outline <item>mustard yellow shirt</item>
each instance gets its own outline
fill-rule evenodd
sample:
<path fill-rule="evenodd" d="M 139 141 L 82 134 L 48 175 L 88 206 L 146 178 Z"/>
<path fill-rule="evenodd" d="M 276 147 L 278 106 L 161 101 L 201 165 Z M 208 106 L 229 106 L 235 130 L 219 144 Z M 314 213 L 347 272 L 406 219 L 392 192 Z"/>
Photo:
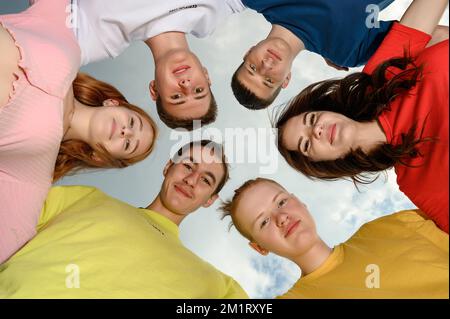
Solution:
<path fill-rule="evenodd" d="M 37 236 L 5 263 L 0 266 L 0 298 L 247 298 L 247 295 L 237 282 L 197 256 L 180 243 L 178 226 L 162 215 L 149 210 L 136 208 L 111 197 L 92 187 L 68 186 L 70 187 L 53 187 L 48 196 L 39 221 Z"/>
<path fill-rule="evenodd" d="M 290 290 L 278 298 L 449 298 L 449 239 L 448 234 L 439 229 L 432 221 L 424 218 L 419 211 L 403 211 L 377 219 L 362 226 L 348 241 L 335 247 L 329 258 L 317 269 L 313 272 L 300 278 Z"/>

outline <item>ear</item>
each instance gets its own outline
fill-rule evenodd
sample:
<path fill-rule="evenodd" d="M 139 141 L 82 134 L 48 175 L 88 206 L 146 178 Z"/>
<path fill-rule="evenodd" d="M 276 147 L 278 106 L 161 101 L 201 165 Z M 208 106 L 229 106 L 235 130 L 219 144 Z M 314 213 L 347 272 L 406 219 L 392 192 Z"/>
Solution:
<path fill-rule="evenodd" d="M 152 80 L 149 85 L 149 87 L 150 95 L 153 101 L 156 101 L 158 97 L 158 92 L 156 87 L 156 83 L 155 80 Z"/>
<path fill-rule="evenodd" d="M 287 87 L 290 81 L 291 77 L 291 72 L 289 72 L 284 81 L 281 87 L 283 88 L 283 89 Z"/>
<path fill-rule="evenodd" d="M 172 160 L 169 160 L 167 164 L 165 166 L 163 171 L 163 175 L 164 177 L 166 176 L 168 171 L 173 164 L 174 164 Z"/>
<path fill-rule="evenodd" d="M 269 251 L 263 248 L 259 245 L 258 244 L 253 242 L 249 242 L 249 246 L 253 249 L 257 251 L 259 253 L 264 256 L 268 255 Z"/>
<path fill-rule="evenodd" d="M 218 195 L 216 194 L 212 196 L 211 196 L 206 203 L 203 204 L 202 207 L 207 208 L 213 204 L 216 200 L 218 197 Z"/>
<path fill-rule="evenodd" d="M 119 106 L 120 102 L 114 99 L 108 99 L 103 101 L 103 106 Z"/>
<path fill-rule="evenodd" d="M 102 158 L 101 159 L 95 151 L 93 153 L 92 151 L 91 158 L 91 159 L 98 163 L 99 164 L 103 164 L 103 162 L 104 162 Z"/>
<path fill-rule="evenodd" d="M 211 81 L 209 77 L 208 71 L 204 66 L 203 68 L 203 72 L 207 80 L 209 85 L 211 86 Z"/>

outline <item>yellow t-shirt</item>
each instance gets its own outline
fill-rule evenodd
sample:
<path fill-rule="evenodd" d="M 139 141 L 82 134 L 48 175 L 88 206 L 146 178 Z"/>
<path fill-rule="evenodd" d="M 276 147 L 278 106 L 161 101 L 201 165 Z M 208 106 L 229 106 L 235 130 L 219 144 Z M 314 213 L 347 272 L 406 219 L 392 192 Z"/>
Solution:
<path fill-rule="evenodd" d="M 162 215 L 149 210 L 136 208 L 106 195 L 95 188 L 77 186 L 53 187 L 48 196 L 39 221 L 37 236 L 6 262 L 0 266 L 0 298 L 249 298 L 237 282 L 197 256 L 181 244 L 177 225 Z"/>
<path fill-rule="evenodd" d="M 362 226 L 348 241 L 335 247 L 329 258 L 315 271 L 299 279 L 291 289 L 279 298 L 449 298 L 449 239 L 448 234 L 439 229 L 431 220 L 427 220 L 421 216 L 419 211 L 403 211 L 377 219 Z"/>

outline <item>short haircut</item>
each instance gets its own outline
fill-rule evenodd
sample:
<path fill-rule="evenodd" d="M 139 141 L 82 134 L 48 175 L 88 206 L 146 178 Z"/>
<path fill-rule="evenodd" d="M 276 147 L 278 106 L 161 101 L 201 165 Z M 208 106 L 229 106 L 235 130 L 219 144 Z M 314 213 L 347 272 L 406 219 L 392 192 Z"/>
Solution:
<path fill-rule="evenodd" d="M 173 162 L 177 162 L 177 158 L 182 156 L 189 150 L 196 146 L 205 147 L 210 149 L 214 151 L 219 150 L 221 155 L 220 159 L 223 166 L 224 174 L 223 178 L 219 182 L 213 194 L 214 195 L 218 194 L 222 189 L 226 183 L 230 179 L 229 172 L 229 164 L 225 155 L 224 146 L 211 140 L 203 140 L 191 141 L 180 148 L 176 153 L 172 159 Z"/>
<path fill-rule="evenodd" d="M 233 225 L 238 231 L 242 235 L 250 241 L 253 241 L 252 237 L 242 229 L 241 225 L 237 222 L 236 215 L 236 211 L 237 205 L 241 198 L 243 193 L 247 190 L 253 186 L 262 182 L 267 182 L 276 184 L 284 189 L 284 187 L 275 181 L 271 179 L 263 178 L 259 177 L 255 179 L 248 180 L 235 190 L 232 199 L 227 201 L 223 201 L 221 206 L 219 208 L 220 211 L 222 211 L 222 220 L 227 216 L 231 216 L 231 221 L 229 225 L 229 230 Z"/>
<path fill-rule="evenodd" d="M 180 118 L 170 115 L 164 108 L 162 104 L 162 100 L 160 96 L 157 97 L 156 102 L 157 111 L 160 119 L 164 123 L 170 128 L 175 129 L 179 128 L 183 128 L 189 131 L 193 131 L 193 120 L 201 120 L 202 124 L 205 125 L 212 123 L 216 120 L 218 111 L 217 110 L 217 104 L 213 94 L 210 89 L 210 94 L 211 98 L 209 107 L 206 113 L 201 117 L 197 119 L 193 118 Z"/>
<path fill-rule="evenodd" d="M 244 63 L 244 61 L 237 69 L 233 75 L 231 83 L 231 87 L 234 95 L 240 104 L 249 109 L 256 110 L 267 108 L 270 104 L 271 105 L 280 92 L 282 87 L 281 85 L 276 89 L 272 96 L 267 99 L 260 98 L 255 94 L 241 82 L 238 78 L 238 74 Z"/>

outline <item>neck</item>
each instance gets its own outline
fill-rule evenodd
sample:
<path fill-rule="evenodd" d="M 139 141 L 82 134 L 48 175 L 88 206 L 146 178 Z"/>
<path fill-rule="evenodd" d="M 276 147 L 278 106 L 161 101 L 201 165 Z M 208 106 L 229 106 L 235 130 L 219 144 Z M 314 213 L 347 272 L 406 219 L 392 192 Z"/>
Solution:
<path fill-rule="evenodd" d="M 158 195 L 151 204 L 149 204 L 146 208 L 166 217 L 173 222 L 178 226 L 180 225 L 182 221 L 186 216 L 187 215 L 180 215 L 175 213 L 171 211 L 165 206 L 161 200 L 159 193 Z"/>
<path fill-rule="evenodd" d="M 298 265 L 301 270 L 303 276 L 311 273 L 317 269 L 328 259 L 332 252 L 332 249 L 326 245 L 320 237 L 318 239 L 314 246 L 305 253 L 301 255 L 295 257 L 290 259 Z"/>
<path fill-rule="evenodd" d="M 384 133 L 377 120 L 369 122 L 357 123 L 358 129 L 353 147 L 353 149 L 360 147 L 366 155 L 368 154 L 379 145 L 387 142 L 386 136 Z"/>
<path fill-rule="evenodd" d="M 95 108 L 84 104 L 80 102 L 75 98 L 73 98 L 73 114 L 69 120 L 69 126 L 63 138 L 63 142 L 64 141 L 72 139 L 79 140 L 86 142 L 90 141 L 88 136 L 90 120 L 95 111 Z"/>
<path fill-rule="evenodd" d="M 185 50 L 190 51 L 189 46 L 184 33 L 180 32 L 167 32 L 160 34 L 146 40 L 145 42 L 150 49 L 152 53 L 155 63 L 162 58 L 174 51 Z"/>
<path fill-rule="evenodd" d="M 279 25 L 273 24 L 270 32 L 267 38 L 280 38 L 284 40 L 288 45 L 290 48 L 292 52 L 293 58 L 295 58 L 301 51 L 305 49 L 304 42 L 293 33 L 289 30 L 284 27 Z"/>

